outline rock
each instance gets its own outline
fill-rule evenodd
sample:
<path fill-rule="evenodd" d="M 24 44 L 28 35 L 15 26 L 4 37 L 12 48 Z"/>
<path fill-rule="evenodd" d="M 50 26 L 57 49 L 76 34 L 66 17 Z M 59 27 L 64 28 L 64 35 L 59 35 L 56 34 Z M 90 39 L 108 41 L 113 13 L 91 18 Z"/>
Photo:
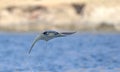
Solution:
<path fill-rule="evenodd" d="M 33 30 L 50 29 L 62 29 L 81 30 L 100 30 L 104 28 L 104 30 L 108 29 L 120 31 L 120 1 L 118 0 L 111 0 L 107 1 L 103 0 L 98 1 L 94 0 L 88 1 L 90 0 L 74 0 L 70 1 L 58 0 L 51 0 L 54 2 L 52 2 L 48 0 L 26 0 L 26 2 L 23 0 L 16 0 L 9 2 L 9 0 L 2 0 L 0 4 L 1 4 L 0 9 L 0 27 L 8 28 L 12 26 L 17 27 L 12 29 L 15 30 Z M 10 4 L 5 4 L 8 2 Z M 110 24 L 112 25 L 107 25 Z M 27 27 L 22 27 L 25 26 Z M 13 3 L 14 1 L 14 5 Z M 27 29 L 24 29 L 25 28 Z"/>

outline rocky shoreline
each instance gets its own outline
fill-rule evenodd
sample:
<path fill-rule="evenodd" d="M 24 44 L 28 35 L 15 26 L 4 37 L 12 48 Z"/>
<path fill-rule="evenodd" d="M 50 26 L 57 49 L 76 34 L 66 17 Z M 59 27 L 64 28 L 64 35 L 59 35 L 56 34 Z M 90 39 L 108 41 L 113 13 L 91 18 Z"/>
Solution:
<path fill-rule="evenodd" d="M 41 0 L 32 0 L 24 2 L 24 4 L 23 5 L 23 0 L 17 0 L 18 2 L 14 1 L 17 3 L 13 4 L 12 3 L 12 2 L 5 6 L 4 3 L 7 3 L 8 0 L 2 0 L 1 3 L 2 6 L 0 8 L 0 30 L 11 31 L 31 31 L 46 30 L 50 29 L 55 30 L 67 30 L 86 31 L 94 30 L 99 31 L 120 31 L 120 1 L 118 0 L 112 0 L 108 1 L 100 0 L 102 1 L 91 0 L 91 2 L 88 0 L 84 0 L 78 1 L 80 0 L 66 1 L 57 1 L 49 2 L 49 0 L 39 1 Z M 3 1 L 3 5 L 2 3 Z M 4 2 L 5 1 L 7 2 Z"/>

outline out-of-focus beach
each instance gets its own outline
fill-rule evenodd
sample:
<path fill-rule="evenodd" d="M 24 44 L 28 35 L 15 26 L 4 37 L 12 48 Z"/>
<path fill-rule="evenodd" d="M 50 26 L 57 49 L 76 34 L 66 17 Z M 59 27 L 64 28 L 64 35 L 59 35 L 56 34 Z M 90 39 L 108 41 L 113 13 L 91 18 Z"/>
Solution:
<path fill-rule="evenodd" d="M 85 31 L 120 31 L 120 0 L 0 0 L 0 30 L 5 31 L 36 31 L 52 29 L 53 30 L 66 30 Z"/>

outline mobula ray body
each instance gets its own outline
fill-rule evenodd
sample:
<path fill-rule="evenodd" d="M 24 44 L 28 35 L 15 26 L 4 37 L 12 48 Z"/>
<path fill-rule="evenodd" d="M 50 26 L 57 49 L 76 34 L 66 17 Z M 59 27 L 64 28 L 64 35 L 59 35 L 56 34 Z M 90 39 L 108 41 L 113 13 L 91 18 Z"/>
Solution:
<path fill-rule="evenodd" d="M 37 36 L 33 42 L 31 47 L 29 51 L 29 53 L 30 53 L 33 47 L 37 41 L 42 40 L 48 41 L 55 38 L 60 37 L 64 37 L 68 35 L 74 34 L 76 32 L 64 32 L 60 33 L 55 31 L 46 31 L 42 33 Z"/>

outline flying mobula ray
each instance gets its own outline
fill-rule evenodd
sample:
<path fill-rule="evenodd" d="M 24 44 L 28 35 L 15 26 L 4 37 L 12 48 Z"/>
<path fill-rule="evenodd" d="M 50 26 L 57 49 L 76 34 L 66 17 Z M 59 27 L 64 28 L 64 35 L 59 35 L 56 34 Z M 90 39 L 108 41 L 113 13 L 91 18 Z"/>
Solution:
<path fill-rule="evenodd" d="M 29 53 L 30 53 L 33 47 L 37 41 L 41 40 L 48 41 L 52 39 L 60 37 L 64 37 L 68 35 L 74 34 L 76 32 L 61 32 L 61 33 L 54 31 L 44 31 L 44 32 L 38 35 L 33 42 L 30 48 Z"/>

